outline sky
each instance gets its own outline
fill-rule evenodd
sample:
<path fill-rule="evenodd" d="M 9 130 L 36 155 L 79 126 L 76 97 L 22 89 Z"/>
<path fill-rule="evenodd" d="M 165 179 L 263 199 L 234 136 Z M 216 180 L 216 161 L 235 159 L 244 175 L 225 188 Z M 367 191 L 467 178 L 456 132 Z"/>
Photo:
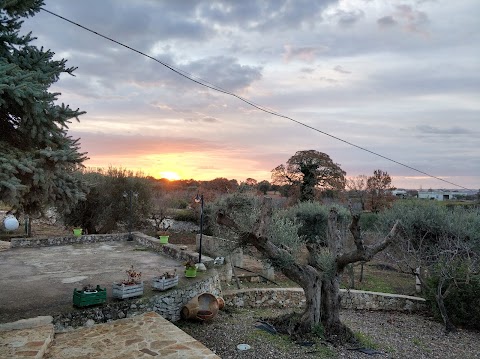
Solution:
<path fill-rule="evenodd" d="M 89 0 L 77 1 L 45 0 L 45 8 L 158 59 L 186 73 L 309 126 L 407 165 L 467 188 L 480 189 L 480 4 L 479 0 L 317 0 L 235 1 Z M 123 167 L 156 177 L 207 180 L 217 178 L 271 180 L 271 170 L 301 150 L 315 150 L 328 154 L 349 176 L 370 175 L 377 169 L 389 172 L 397 189 L 457 188 L 366 152 L 294 122 L 258 110 L 234 97 L 213 91 L 182 77 L 160 64 L 42 11 L 24 22 L 22 32 L 32 31 L 37 38 L 35 44 L 52 50 L 58 58 L 66 58 L 68 66 L 76 66 L 75 77 L 64 74 L 50 90 L 61 93 L 58 101 L 87 112 L 69 127 L 69 135 L 80 140 L 82 151 L 88 152 L 87 167 Z"/>

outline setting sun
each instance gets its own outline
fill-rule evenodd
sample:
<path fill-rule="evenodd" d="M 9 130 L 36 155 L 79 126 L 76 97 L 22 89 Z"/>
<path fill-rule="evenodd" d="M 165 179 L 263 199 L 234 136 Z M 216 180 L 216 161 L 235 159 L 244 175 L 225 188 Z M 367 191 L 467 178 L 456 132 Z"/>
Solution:
<path fill-rule="evenodd" d="M 165 178 L 169 180 L 179 180 L 180 178 L 180 177 L 176 172 L 168 171 L 162 171 L 164 172 L 160 172 L 160 174 L 161 178 Z"/>

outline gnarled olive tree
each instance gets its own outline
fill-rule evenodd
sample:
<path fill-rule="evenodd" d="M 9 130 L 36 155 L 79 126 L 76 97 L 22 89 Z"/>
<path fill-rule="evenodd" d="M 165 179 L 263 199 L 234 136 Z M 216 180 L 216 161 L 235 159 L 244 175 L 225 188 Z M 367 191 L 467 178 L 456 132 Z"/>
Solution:
<path fill-rule="evenodd" d="M 372 246 L 365 245 L 359 225 L 360 216 L 356 213 L 350 216 L 347 210 L 339 208 L 328 209 L 318 203 L 313 202 L 301 203 L 286 211 L 274 211 L 272 207 L 272 199 L 265 197 L 262 204 L 253 197 L 234 195 L 222 199 L 217 215 L 217 223 L 235 233 L 240 244 L 253 246 L 269 261 L 288 278 L 300 285 L 304 289 L 306 300 L 306 307 L 301 317 L 290 330 L 299 334 L 309 333 L 319 325 L 323 326 L 326 336 L 335 341 L 346 342 L 353 338 L 352 333 L 340 320 L 339 314 L 340 304 L 339 291 L 341 275 L 348 264 L 372 259 L 374 255 L 387 247 L 395 237 L 397 222 L 382 241 Z M 349 227 L 352 237 L 347 237 L 346 224 L 348 219 L 352 219 Z M 347 249 L 347 242 L 350 239 L 354 241 L 354 249 Z"/>

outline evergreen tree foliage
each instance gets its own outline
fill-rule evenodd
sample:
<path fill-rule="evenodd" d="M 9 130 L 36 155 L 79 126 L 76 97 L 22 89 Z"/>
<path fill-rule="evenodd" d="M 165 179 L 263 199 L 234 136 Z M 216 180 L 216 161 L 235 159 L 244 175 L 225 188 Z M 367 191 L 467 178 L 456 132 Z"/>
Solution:
<path fill-rule="evenodd" d="M 38 213 L 47 205 L 54 205 L 58 208 L 68 208 L 80 199 L 85 197 L 85 188 L 75 173 L 86 158 L 84 153 L 80 153 L 78 141 L 67 136 L 68 122 L 85 112 L 70 109 L 68 105 L 55 105 L 59 93 L 48 92 L 49 87 L 59 79 L 62 72 L 73 75 L 74 67 L 66 68 L 66 60 L 53 60 L 54 53 L 32 45 L 33 36 L 20 34 L 22 18 L 33 16 L 44 3 L 40 0 L 0 0 L 0 200 L 18 210 L 30 214 Z"/>

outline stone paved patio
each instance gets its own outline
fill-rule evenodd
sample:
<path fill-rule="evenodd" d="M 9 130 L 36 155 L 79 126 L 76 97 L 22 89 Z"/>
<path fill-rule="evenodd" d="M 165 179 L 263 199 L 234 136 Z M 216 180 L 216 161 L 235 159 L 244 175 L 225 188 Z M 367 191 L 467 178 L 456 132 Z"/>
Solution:
<path fill-rule="evenodd" d="M 35 317 L 41 315 L 54 315 L 63 312 L 68 312 L 72 310 L 72 294 L 74 288 L 82 288 L 85 284 L 99 285 L 107 288 L 107 300 L 111 301 L 111 287 L 113 282 L 124 279 L 126 270 L 133 264 L 137 270 L 142 271 L 142 277 L 147 281 L 156 275 L 176 269 L 180 273 L 183 269 L 182 263 L 159 253 L 148 250 L 137 242 L 114 241 L 95 243 L 33 248 L 14 248 L 0 252 L 0 271 L 3 275 L 0 280 L 0 323 L 11 322 L 21 319 Z M 151 294 L 151 288 L 147 286 L 145 295 Z"/>
<path fill-rule="evenodd" d="M 220 358 L 199 342 L 154 312 L 150 312 L 141 315 L 104 324 L 98 324 L 88 328 L 82 328 L 71 332 L 57 334 L 45 357 L 51 359 L 66 359 L 75 358 L 79 359 L 96 358 L 108 359 L 112 358 L 125 359 L 158 357 L 168 359 L 180 358 L 191 359 L 209 359 Z"/>

